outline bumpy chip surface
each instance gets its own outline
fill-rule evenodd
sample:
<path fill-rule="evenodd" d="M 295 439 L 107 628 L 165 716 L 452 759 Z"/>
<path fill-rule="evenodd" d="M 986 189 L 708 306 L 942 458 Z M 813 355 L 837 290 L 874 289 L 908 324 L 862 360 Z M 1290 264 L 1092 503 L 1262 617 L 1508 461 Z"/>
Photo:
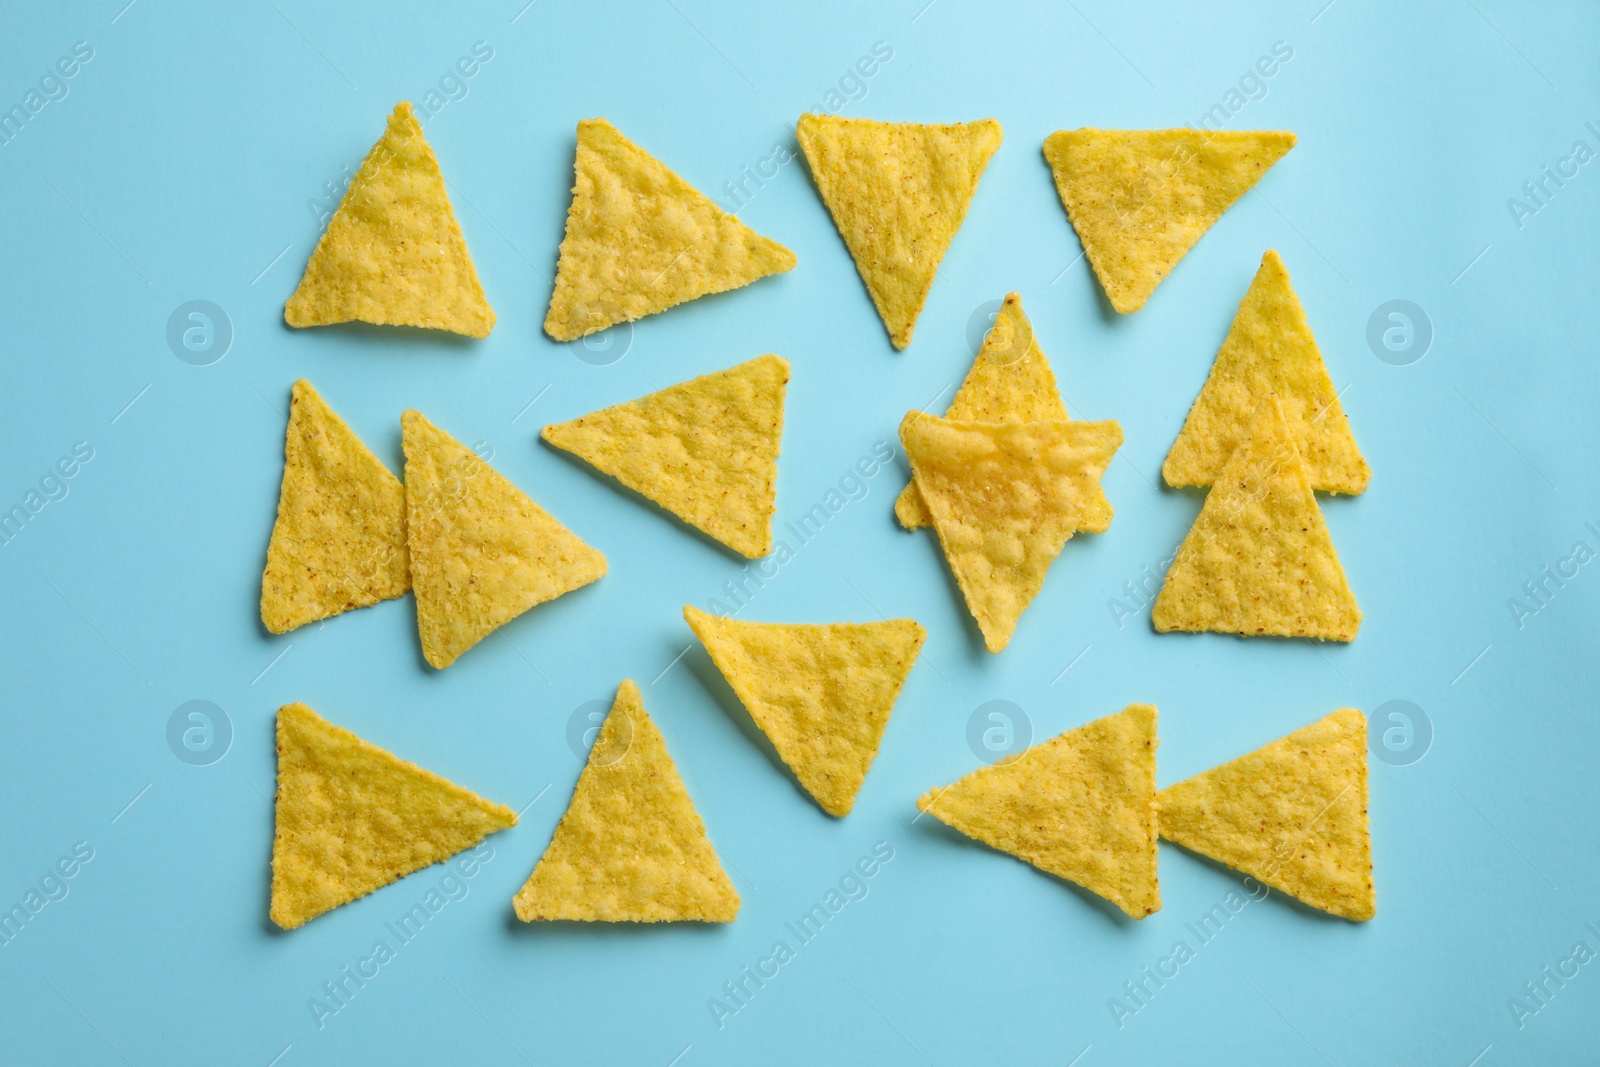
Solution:
<path fill-rule="evenodd" d="M 599 579 L 606 573 L 606 558 L 574 535 L 468 448 L 411 409 L 402 416 L 404 452 L 406 456 L 407 532 L 420 638 L 426 660 L 443 670 L 489 633 L 532 607 Z"/>
<path fill-rule="evenodd" d="M 1048 360 L 1040 347 L 1016 292 L 1007 294 L 970 370 L 945 413 L 946 418 L 963 421 L 996 423 L 1070 419 Z M 926 507 L 912 481 L 902 491 L 895 503 L 895 515 L 905 529 L 915 529 L 932 523 Z M 1101 533 L 1108 529 L 1114 512 L 1103 491 L 1098 489 L 1079 526 L 1083 532 Z"/>
<path fill-rule="evenodd" d="M 797 123 L 797 136 L 822 199 L 829 210 L 896 348 L 907 348 L 939 266 L 965 216 L 983 172 L 1002 141 L 1002 127 L 995 120 L 939 125 L 885 122 L 806 113 Z"/>
<path fill-rule="evenodd" d="M 1104 130 L 1089 128 L 1057 131 L 1044 141 L 1044 153 L 1054 174 L 1058 192 L 1090 262 L 1112 306 L 1123 314 L 1139 310 L 1160 282 L 1215 221 L 1297 142 L 1294 133 L 1261 131 L 1151 130 Z"/>
<path fill-rule="evenodd" d="M 732 922 L 741 902 L 718 858 L 656 726 L 645 711 L 636 684 L 625 679 L 592 748 L 570 804 L 557 827 L 550 844 L 514 900 L 514 910 L 521 920 L 635 921 L 640 922 L 683 921 Z"/>
<path fill-rule="evenodd" d="M 1155 787 L 1156 707 L 1135 703 L 1116 714 L 1092 722 L 1036 745 L 1010 760 L 979 769 L 945 788 L 928 791 L 917 802 L 917 807 L 971 837 L 1110 900 L 1130 916 L 1139 920 L 1161 909 L 1157 869 L 1158 802 Z"/>
<path fill-rule="evenodd" d="M 1245 635 L 1301 636 L 1348 642 L 1355 638 L 1363 616 L 1351 590 L 1292 437 L 1273 396 L 1262 400 L 1251 435 L 1229 458 L 1174 559 L 1151 611 L 1156 630 L 1212 631 Z"/>
<path fill-rule="evenodd" d="M 553 339 L 568 342 L 618 323 L 632 321 L 699 297 L 741 287 L 766 276 L 791 270 L 795 264 L 793 252 L 744 225 L 602 119 L 588 119 L 578 123 L 573 196 L 559 253 L 556 279 L 544 327 Z"/>
<path fill-rule="evenodd" d="M 1120 425 L 1114 421 L 1044 421 L 1024 423 L 968 423 L 910 412 L 902 422 L 900 435 L 947 560 L 990 652 L 1000 652 L 1009 642 L 1022 613 L 1040 589 L 1050 565 L 1090 511 L 1104 471 L 1123 440 Z"/>
<path fill-rule="evenodd" d="M 683 615 L 734 692 L 803 786 L 831 816 L 848 815 L 879 747 L 889 716 L 926 637 L 924 627 L 909 618 L 862 624 L 840 623 L 820 625 L 744 622 L 716 616 L 685 605 Z"/>
<path fill-rule="evenodd" d="M 1275 251 L 1267 250 L 1210 373 L 1164 463 L 1162 473 L 1169 486 L 1211 486 L 1229 457 L 1247 435 L 1261 398 L 1275 394 L 1306 468 L 1313 489 L 1354 494 L 1365 491 L 1371 472 L 1356 443 L 1321 354 L 1281 259 Z"/>
<path fill-rule="evenodd" d="M 293 386 L 278 510 L 267 552 L 260 607 L 262 622 L 272 633 L 281 633 L 313 621 L 404 594 L 411 587 L 405 532 L 405 494 L 402 485 L 306 380 L 301 378 Z"/>
<path fill-rule="evenodd" d="M 566 423 L 544 426 L 541 435 L 547 442 L 581 458 L 727 546 L 753 559 L 772 550 L 771 520 L 774 512 L 778 455 L 780 451 L 788 361 L 768 354 L 729 369 L 705 375 L 632 401 L 597 411 Z"/>
<path fill-rule="evenodd" d="M 1363 921 L 1373 918 L 1376 910 L 1369 824 L 1366 719 L 1358 709 L 1341 709 L 1258 750 L 1160 791 L 1160 836 L 1253 877 L 1313 907 L 1347 919 Z"/>
<path fill-rule="evenodd" d="M 277 718 L 278 768 L 270 916 L 281 928 L 292 929 L 323 913 L 477 844 L 491 833 L 517 824 L 513 810 L 485 799 L 327 722 L 302 702 L 281 706 Z"/>
<path fill-rule="evenodd" d="M 399 103 L 390 117 L 385 133 L 371 149 L 312 254 L 300 284 L 285 306 L 285 319 L 291 327 L 326 325 L 356 320 L 382 325 L 402 325 L 445 330 L 478 338 L 487 337 L 495 322 L 449 200 L 438 163 L 408 102 Z"/>

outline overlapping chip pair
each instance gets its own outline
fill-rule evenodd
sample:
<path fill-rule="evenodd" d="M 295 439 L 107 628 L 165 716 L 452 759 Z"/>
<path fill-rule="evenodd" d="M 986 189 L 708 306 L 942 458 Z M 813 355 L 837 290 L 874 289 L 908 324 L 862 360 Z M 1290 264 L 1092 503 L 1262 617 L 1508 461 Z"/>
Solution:
<path fill-rule="evenodd" d="M 900 433 L 914 476 L 896 502 L 896 517 L 909 529 L 931 524 L 989 651 L 998 653 L 1008 645 L 1024 610 L 1041 589 L 1049 566 L 1077 531 L 1102 532 L 1109 527 L 1113 513 L 1099 483 L 1123 437 L 1118 422 L 1070 420 L 1047 359 L 1035 339 L 1016 292 L 1005 299 L 966 378 L 943 417 L 912 411 L 902 421 Z"/>
<path fill-rule="evenodd" d="M 1157 874 L 1157 836 L 1233 868 L 1322 911 L 1360 922 L 1375 915 L 1368 810 L 1365 716 L 1355 709 L 1343 709 L 1232 761 L 1159 791 L 1156 787 L 1157 709 L 1137 703 L 1117 713 L 1071 730 L 918 798 L 918 807 L 969 836 L 1106 898 L 1134 919 L 1144 918 L 1162 907 Z"/>

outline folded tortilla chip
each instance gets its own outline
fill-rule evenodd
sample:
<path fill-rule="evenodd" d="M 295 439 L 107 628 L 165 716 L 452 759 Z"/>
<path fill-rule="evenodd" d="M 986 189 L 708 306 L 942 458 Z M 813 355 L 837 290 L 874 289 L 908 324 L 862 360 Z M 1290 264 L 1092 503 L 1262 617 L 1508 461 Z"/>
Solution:
<path fill-rule="evenodd" d="M 1044 141 L 1044 152 L 1054 174 L 1058 192 L 1090 262 L 1113 308 L 1124 314 L 1139 310 L 1162 280 L 1217 219 L 1297 142 L 1294 133 L 1261 131 L 1209 131 L 1201 129 L 1107 130 L 1087 128 L 1057 131 Z"/>
<path fill-rule="evenodd" d="M 990 652 L 999 653 L 1009 642 L 1022 613 L 1041 588 L 1048 568 L 1093 507 L 1101 477 L 1123 439 L 1120 425 L 1114 421 L 1039 421 L 1024 423 L 974 423 L 945 419 L 912 411 L 902 421 L 900 435 L 947 560 Z"/>
<path fill-rule="evenodd" d="M 779 356 L 765 355 L 728 369 L 692 379 L 626 403 L 599 410 L 569 422 L 544 426 L 541 435 L 549 444 L 576 455 L 727 546 L 753 559 L 772 551 L 771 528 L 789 363 Z"/>
<path fill-rule="evenodd" d="M 1038 343 L 1017 293 L 1007 294 L 967 375 L 946 412 L 945 418 L 964 421 L 1004 423 L 1070 419 L 1049 363 Z M 902 491 L 895 503 L 895 515 L 905 529 L 915 529 L 932 523 L 926 507 L 912 481 Z M 1082 532 L 1101 533 L 1108 529 L 1114 513 L 1102 490 L 1098 490 L 1079 526 Z"/>
<path fill-rule="evenodd" d="M 1371 471 L 1359 450 L 1302 307 L 1278 253 L 1267 250 L 1210 373 L 1164 463 L 1162 473 L 1169 486 L 1211 486 L 1229 457 L 1249 432 L 1260 399 L 1275 394 L 1306 468 L 1313 489 L 1354 494 L 1365 491 Z"/>
<path fill-rule="evenodd" d="M 1370 920 L 1376 911 L 1368 811 L 1367 722 L 1360 710 L 1345 708 L 1237 759 L 1160 791 L 1160 836 L 1255 878 L 1315 908 L 1355 921 Z"/>
<path fill-rule="evenodd" d="M 872 623 L 792 624 L 747 622 L 716 616 L 685 605 L 683 615 L 739 699 L 799 781 L 831 816 L 848 815 L 877 751 L 893 707 L 926 637 L 924 627 L 909 618 Z"/>
<path fill-rule="evenodd" d="M 405 532 L 405 495 L 402 485 L 304 378 L 294 382 L 285 447 L 285 460 L 277 515 L 268 547 L 260 607 L 262 622 L 272 633 L 282 633 L 313 621 L 404 594 L 411 587 Z"/>
<path fill-rule="evenodd" d="M 356 320 L 377 324 L 435 328 L 481 339 L 488 336 L 495 322 L 449 200 L 439 165 L 408 102 L 398 103 L 383 135 L 369 152 L 312 254 L 300 284 L 285 306 L 285 321 L 292 327 L 326 325 Z"/>
<path fill-rule="evenodd" d="M 473 846 L 493 832 L 516 825 L 518 817 L 510 808 L 487 800 L 327 722 L 304 703 L 281 706 L 277 718 L 277 777 L 270 916 L 281 928 L 292 929 L 321 914 Z"/>
<path fill-rule="evenodd" d="M 622 322 L 629 322 L 705 295 L 739 288 L 768 275 L 792 270 L 796 259 L 789 249 L 754 232 L 600 118 L 578 123 L 574 188 L 544 330 L 557 341 L 571 341 Z"/>
<path fill-rule="evenodd" d="M 1307 637 L 1348 642 L 1354 639 L 1363 617 L 1347 580 L 1299 454 L 1274 396 L 1262 400 L 1250 437 L 1236 449 L 1223 468 L 1168 571 L 1151 611 L 1156 631 L 1212 631 L 1237 634 Z"/>
<path fill-rule="evenodd" d="M 579 539 L 474 453 L 412 409 L 402 415 L 407 500 L 407 532 L 421 643 L 426 660 L 442 670 L 495 629 L 531 608 L 599 579 L 606 573 L 606 557 Z"/>
<path fill-rule="evenodd" d="M 1155 787 L 1156 707 L 1134 703 L 1122 711 L 1068 731 L 997 764 L 979 768 L 953 784 L 927 792 L 917 802 L 917 807 L 973 838 L 1108 899 L 1132 918 L 1141 919 L 1161 909 L 1157 869 L 1158 800 Z"/>
<path fill-rule="evenodd" d="M 1002 128 L 996 120 L 940 125 L 886 122 L 805 113 L 797 123 L 797 137 L 810 167 L 816 186 L 850 252 L 896 349 L 907 348 L 942 259 L 963 221 L 982 174 L 1002 140 Z"/>
<path fill-rule="evenodd" d="M 554 920 L 658 922 L 677 921 L 733 922 L 741 900 L 724 870 L 657 727 L 646 713 L 636 684 L 625 679 L 592 748 L 568 808 L 554 832 L 553 839 L 513 902 L 515 913 L 522 921 Z"/>

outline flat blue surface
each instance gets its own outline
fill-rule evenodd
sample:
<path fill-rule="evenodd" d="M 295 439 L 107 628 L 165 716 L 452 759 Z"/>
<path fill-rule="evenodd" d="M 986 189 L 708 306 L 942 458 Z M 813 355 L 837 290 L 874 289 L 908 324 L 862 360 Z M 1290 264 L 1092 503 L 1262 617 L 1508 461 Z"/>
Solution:
<path fill-rule="evenodd" d="M 20 104 L 80 41 L 92 52 L 0 149 L 1 505 L 43 504 L 0 552 L 0 905 L 24 904 L 62 857 L 93 851 L 0 948 L 4 1063 L 608 1063 L 1552 1063 L 1593 1059 L 1600 994 L 1595 695 L 1600 513 L 1594 361 L 1600 190 L 1600 11 L 1587 3 L 1269 4 L 1031 4 L 1011 15 L 967 0 L 773 9 L 723 0 L 653 0 L 607 10 L 557 1 L 352 7 L 287 0 L 232 5 L 106 0 L 65 11 L 12 10 L 0 41 L 0 105 Z M 1273 897 L 1243 908 L 1203 942 L 1189 925 L 1240 887 L 1236 875 L 1164 845 L 1161 912 L 1138 924 L 1033 869 L 912 816 L 914 797 L 975 767 L 968 720 L 989 700 L 1012 701 L 1039 739 L 1142 700 L 1159 705 L 1163 786 L 1345 706 L 1418 705 L 1432 735 L 1371 762 L 1378 918 L 1353 926 Z M 743 562 L 537 442 L 538 428 L 771 350 L 792 360 L 777 525 L 795 555 L 755 592 L 743 618 L 809 621 L 913 615 L 929 635 L 852 816 L 825 817 L 775 761 L 678 615 L 744 578 Z M 441 674 L 421 662 L 410 597 L 271 638 L 256 617 L 261 563 L 276 504 L 289 385 L 302 375 L 398 470 L 400 412 L 413 405 L 485 456 L 611 561 L 604 581 L 521 617 Z M 1202 498 L 1160 487 L 1158 470 L 1266 247 L 1282 252 L 1374 476 L 1365 496 L 1323 502 L 1366 622 L 1352 646 L 1155 634 L 1127 589 L 1172 553 Z M 1127 441 L 1105 480 L 1116 525 L 1068 544 L 1004 655 L 983 652 L 930 535 L 901 532 L 889 512 L 906 473 L 894 432 L 907 408 L 949 401 L 991 301 L 1018 289 L 1075 417 L 1120 419 Z M 525 815 L 409 943 L 387 930 L 446 875 L 434 867 L 284 935 L 267 923 L 275 708 L 292 699 Z M 583 762 L 567 741 L 571 716 L 636 678 L 745 903 L 737 922 L 721 928 L 524 928 L 508 905 L 557 823 Z M 554 344 L 540 332 L 568 201 L 575 121 L 599 114 L 799 257 L 793 273 L 643 320 L 604 351 Z M 425 124 L 499 325 L 483 343 L 361 326 L 290 332 L 280 313 L 322 228 L 316 209 L 360 162 L 394 102 L 448 100 Z M 1006 132 L 906 352 L 893 351 L 801 161 L 729 198 L 813 108 L 893 120 L 1000 119 Z M 1228 128 L 1294 129 L 1300 144 L 1207 234 L 1136 316 L 1109 311 L 1058 201 L 1039 144 L 1053 129 L 1196 124 L 1217 104 Z M 196 367 L 168 348 L 168 317 L 191 299 L 220 306 L 233 334 L 224 358 Z M 205 767 L 175 757 L 166 724 L 191 699 L 224 709 L 232 744 Z M 893 855 L 809 944 L 785 929 L 876 847 Z M 1396 354 L 1368 345 L 1368 318 L 1396 298 L 1422 308 L 1432 343 Z M 795 955 L 720 1026 L 708 1004 L 783 940 Z M 309 1002 L 383 940 L 395 957 L 319 1022 Z M 839 486 L 854 496 L 803 544 L 784 528 Z M 1182 941 L 1194 957 L 1137 1001 L 1124 990 Z M 883 441 L 897 459 L 860 484 L 846 478 Z M 448 77 L 478 41 L 493 54 L 469 80 Z M 875 48 L 893 53 L 866 79 L 851 73 Z M 78 446 L 71 479 L 43 481 Z"/>

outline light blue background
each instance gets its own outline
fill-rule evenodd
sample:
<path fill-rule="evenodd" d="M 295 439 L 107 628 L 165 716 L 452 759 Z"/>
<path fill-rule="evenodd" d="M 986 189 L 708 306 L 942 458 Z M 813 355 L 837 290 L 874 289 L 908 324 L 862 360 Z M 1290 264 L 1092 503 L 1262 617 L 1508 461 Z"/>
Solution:
<path fill-rule="evenodd" d="M 1600 964 L 1589 963 L 1520 1028 L 1507 1001 L 1584 941 L 1598 952 L 1595 658 L 1600 579 L 1588 567 L 1519 625 L 1507 602 L 1581 540 L 1600 550 L 1594 316 L 1600 163 L 1589 163 L 1519 229 L 1505 202 L 1600 124 L 1599 12 L 1590 5 L 1468 0 L 1422 4 L 1031 4 L 1010 14 L 970 0 L 776 8 L 717 0 L 367 5 L 102 1 L 54 11 L 12 10 L 0 48 L 0 105 L 11 106 L 80 39 L 95 56 L 0 154 L 0 503 L 9 508 L 78 440 L 95 456 L 0 554 L 0 903 L 9 908 L 78 840 L 95 856 L 0 954 L 6 1063 L 530 1063 L 993 1062 L 1553 1063 L 1594 1059 Z M 794 786 L 695 645 L 678 615 L 740 575 L 742 562 L 536 442 L 538 427 L 772 350 L 793 361 L 778 491 L 778 524 L 798 518 L 898 424 L 966 373 L 974 310 L 1018 289 L 1075 416 L 1121 420 L 1127 442 L 1106 478 L 1115 527 L 1069 544 L 1004 655 L 984 654 L 930 536 L 900 532 L 889 513 L 905 472 L 898 458 L 759 592 L 744 618 L 814 621 L 913 615 L 930 633 L 852 816 L 831 820 Z M 1015 701 L 1039 739 L 1141 700 L 1159 705 L 1163 786 L 1344 707 L 1414 700 L 1433 721 L 1432 751 L 1407 767 L 1372 761 L 1371 803 L 1379 917 L 1355 926 L 1274 898 L 1246 908 L 1204 947 L 1185 928 L 1239 885 L 1232 873 L 1163 845 L 1163 912 L 1133 924 L 1068 886 L 912 815 L 916 795 L 972 769 L 967 719 L 989 699 Z M 711 196 L 793 137 L 793 122 L 881 40 L 894 54 L 842 113 L 900 120 L 1000 119 L 1006 133 L 905 353 L 893 351 L 801 162 L 788 165 L 739 214 L 798 254 L 795 272 L 639 322 L 624 359 L 595 367 L 540 332 L 569 194 L 575 121 L 601 114 Z M 1159 468 L 1266 247 L 1282 252 L 1374 476 L 1365 496 L 1323 503 L 1366 623 L 1350 647 L 1153 634 L 1143 611 L 1118 626 L 1107 603 L 1183 537 L 1202 497 L 1159 487 Z M 526 614 L 441 674 L 421 662 L 409 596 L 275 638 L 258 624 L 259 573 L 277 498 L 288 388 L 303 375 L 397 471 L 400 411 L 418 406 L 609 556 L 603 582 Z M 291 699 L 485 795 L 528 810 L 454 902 L 319 1031 L 306 1003 L 438 882 L 433 868 L 284 935 L 267 924 L 275 707 Z M 583 762 L 565 743 L 570 715 L 636 678 L 745 902 L 737 923 L 717 928 L 522 927 L 508 903 L 547 842 Z M 397 99 L 419 100 L 480 39 L 495 56 L 426 127 L 499 324 L 484 343 L 361 326 L 290 332 L 280 314 L 321 228 L 308 203 L 362 159 Z M 1058 127 L 1193 124 L 1281 40 L 1294 53 L 1227 127 L 1295 130 L 1300 144 L 1202 240 L 1136 316 L 1109 312 L 1058 201 L 1039 144 Z M 721 1030 L 706 1006 L 880 840 L 895 858 Z M 192 698 L 224 707 L 235 733 L 228 755 L 206 768 L 180 763 L 164 740 L 168 715 Z M 166 347 L 167 317 L 192 298 L 225 308 L 236 335 L 220 363 L 191 367 Z M 1390 366 L 1367 347 L 1368 316 L 1396 297 L 1423 307 L 1436 335 L 1420 363 Z M 1106 1003 L 1182 938 L 1197 956 L 1119 1030 Z"/>

